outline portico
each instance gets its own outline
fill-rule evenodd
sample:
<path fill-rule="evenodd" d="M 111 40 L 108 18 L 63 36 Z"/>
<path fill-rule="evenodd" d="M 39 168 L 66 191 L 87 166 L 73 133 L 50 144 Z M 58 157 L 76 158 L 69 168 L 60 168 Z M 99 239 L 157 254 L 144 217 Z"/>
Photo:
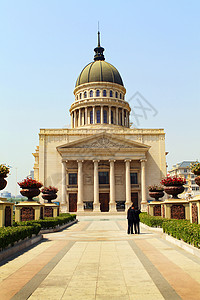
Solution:
<path fill-rule="evenodd" d="M 150 147 L 143 144 L 131 141 L 123 141 L 106 133 L 103 133 L 77 142 L 73 142 L 66 145 L 58 146 L 57 149 L 62 158 L 62 180 L 63 200 L 62 205 L 66 205 L 69 211 L 71 207 L 75 211 L 82 211 L 89 203 L 95 212 L 104 211 L 117 211 L 119 204 L 127 209 L 135 199 L 135 205 L 140 206 L 140 203 L 146 205 L 146 198 L 144 194 L 145 188 L 145 166 L 146 154 Z M 73 206 L 70 202 L 74 202 Z M 134 199 L 133 193 L 136 197 Z"/>

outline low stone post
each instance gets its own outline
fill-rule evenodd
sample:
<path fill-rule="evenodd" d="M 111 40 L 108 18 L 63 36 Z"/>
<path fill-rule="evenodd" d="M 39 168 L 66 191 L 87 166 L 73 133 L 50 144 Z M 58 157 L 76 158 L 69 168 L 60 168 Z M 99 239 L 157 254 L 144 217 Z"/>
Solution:
<path fill-rule="evenodd" d="M 14 225 L 13 224 L 13 207 L 14 203 L 12 203 L 5 201 L 8 199 L 4 198 L 0 198 L 0 227 L 5 227 Z"/>

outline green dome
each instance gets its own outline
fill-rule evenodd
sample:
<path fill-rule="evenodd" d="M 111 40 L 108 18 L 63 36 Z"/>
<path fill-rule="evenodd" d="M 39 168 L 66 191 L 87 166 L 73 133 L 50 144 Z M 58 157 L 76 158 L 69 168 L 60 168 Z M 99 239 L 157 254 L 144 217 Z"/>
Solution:
<path fill-rule="evenodd" d="M 123 86 L 123 82 L 121 77 L 117 69 L 112 65 L 103 60 L 94 60 L 96 61 L 90 63 L 83 69 L 78 78 L 76 82 L 76 87 L 80 85 L 85 83 L 96 82 L 109 82 L 119 84 Z"/>

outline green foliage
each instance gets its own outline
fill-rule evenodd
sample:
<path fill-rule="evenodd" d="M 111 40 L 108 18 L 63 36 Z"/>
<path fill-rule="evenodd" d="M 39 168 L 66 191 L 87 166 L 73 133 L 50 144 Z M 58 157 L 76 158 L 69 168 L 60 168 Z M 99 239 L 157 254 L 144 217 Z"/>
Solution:
<path fill-rule="evenodd" d="M 198 224 L 192 223 L 191 224 L 189 220 L 168 220 L 167 222 L 163 222 L 163 232 L 167 233 L 169 235 L 173 236 L 173 237 L 183 241 L 194 246 L 198 248 L 200 248 L 200 225 Z"/>
<path fill-rule="evenodd" d="M 200 248 L 200 225 L 198 224 L 192 223 L 188 220 L 164 219 L 166 218 L 151 216 L 146 213 L 142 213 L 141 212 L 140 217 L 141 222 L 151 227 L 161 227 L 163 228 L 163 232 L 168 234 L 175 238 L 176 238 L 194 246 L 198 248 Z"/>
<path fill-rule="evenodd" d="M 35 224 L 40 224 L 42 229 L 54 228 L 59 225 L 61 225 L 60 226 L 76 219 L 76 215 L 74 214 L 69 214 L 65 213 L 67 214 L 60 214 L 60 216 L 53 218 L 55 217 L 50 217 L 38 220 L 28 221 L 20 222 L 16 222 L 12 225 L 15 226 L 29 226 Z"/>
<path fill-rule="evenodd" d="M 152 216 L 146 213 L 141 213 L 140 216 L 140 221 L 145 224 L 151 227 L 162 227 L 163 222 L 167 219 L 161 218 L 163 217 L 158 217 Z"/>
<path fill-rule="evenodd" d="M 33 234 L 36 234 L 37 235 L 41 229 L 41 225 L 37 224 L 32 224 L 31 226 L 27 226 L 9 227 L 4 227 L 0 228 L 0 249 L 4 249 L 11 244 L 13 246 L 15 242 L 18 242 L 19 240 L 23 240 L 28 237 L 31 238 Z"/>

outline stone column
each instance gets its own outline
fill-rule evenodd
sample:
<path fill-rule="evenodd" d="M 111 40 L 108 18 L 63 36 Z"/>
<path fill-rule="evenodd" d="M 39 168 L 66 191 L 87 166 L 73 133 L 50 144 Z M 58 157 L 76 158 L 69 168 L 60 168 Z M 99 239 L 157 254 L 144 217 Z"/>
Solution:
<path fill-rule="evenodd" d="M 103 106 L 101 106 L 101 124 L 103 124 Z"/>
<path fill-rule="evenodd" d="M 130 112 L 128 112 L 128 116 L 127 125 L 128 129 L 130 126 L 129 122 L 131 122 L 129 120 L 130 116 Z"/>
<path fill-rule="evenodd" d="M 110 200 L 109 211 L 116 211 L 116 207 L 115 192 L 115 177 L 114 166 L 115 160 L 110 160 Z"/>
<path fill-rule="evenodd" d="M 62 161 L 62 189 L 61 204 L 61 210 L 62 212 L 66 212 L 67 211 L 66 196 L 66 161 Z"/>
<path fill-rule="evenodd" d="M 85 111 L 85 123 L 87 126 L 88 122 L 88 110 L 86 106 Z"/>
<path fill-rule="evenodd" d="M 145 169 L 145 164 L 147 160 L 146 159 L 142 159 L 140 160 L 141 164 L 141 194 L 142 198 L 141 205 L 141 211 L 146 212 L 147 210 L 147 206 L 146 189 L 146 180 L 145 176 L 146 178 Z"/>
<path fill-rule="evenodd" d="M 119 119 L 118 121 L 119 117 L 119 114 L 118 107 L 116 107 L 116 125 L 119 125 Z"/>
<path fill-rule="evenodd" d="M 73 111 L 71 114 L 71 128 L 74 128 L 74 122 Z"/>
<path fill-rule="evenodd" d="M 94 162 L 94 198 L 93 207 L 93 211 L 100 211 L 99 194 L 99 184 L 98 167 L 98 161 L 96 160 L 92 161 Z"/>
<path fill-rule="evenodd" d="M 108 119 L 109 122 L 107 123 L 111 124 L 111 106 L 107 107 L 109 108 L 109 121 Z"/>
<path fill-rule="evenodd" d="M 95 106 L 93 106 L 93 124 L 95 124 Z"/>
<path fill-rule="evenodd" d="M 131 188 L 130 173 L 130 161 L 132 160 L 125 160 L 126 177 L 126 199 L 125 206 L 127 210 L 131 205 L 132 204 L 131 201 Z"/>
<path fill-rule="evenodd" d="M 81 124 L 81 109 L 79 107 L 78 120 L 78 125 L 80 128 Z"/>
<path fill-rule="evenodd" d="M 77 211 L 82 211 L 84 210 L 83 203 L 83 161 L 77 161 L 78 163 L 78 194 L 77 207 Z"/>
<path fill-rule="evenodd" d="M 122 109 L 122 126 L 124 126 L 124 109 Z"/>
<path fill-rule="evenodd" d="M 74 112 L 74 127 L 77 127 L 76 118 L 76 109 Z"/>

